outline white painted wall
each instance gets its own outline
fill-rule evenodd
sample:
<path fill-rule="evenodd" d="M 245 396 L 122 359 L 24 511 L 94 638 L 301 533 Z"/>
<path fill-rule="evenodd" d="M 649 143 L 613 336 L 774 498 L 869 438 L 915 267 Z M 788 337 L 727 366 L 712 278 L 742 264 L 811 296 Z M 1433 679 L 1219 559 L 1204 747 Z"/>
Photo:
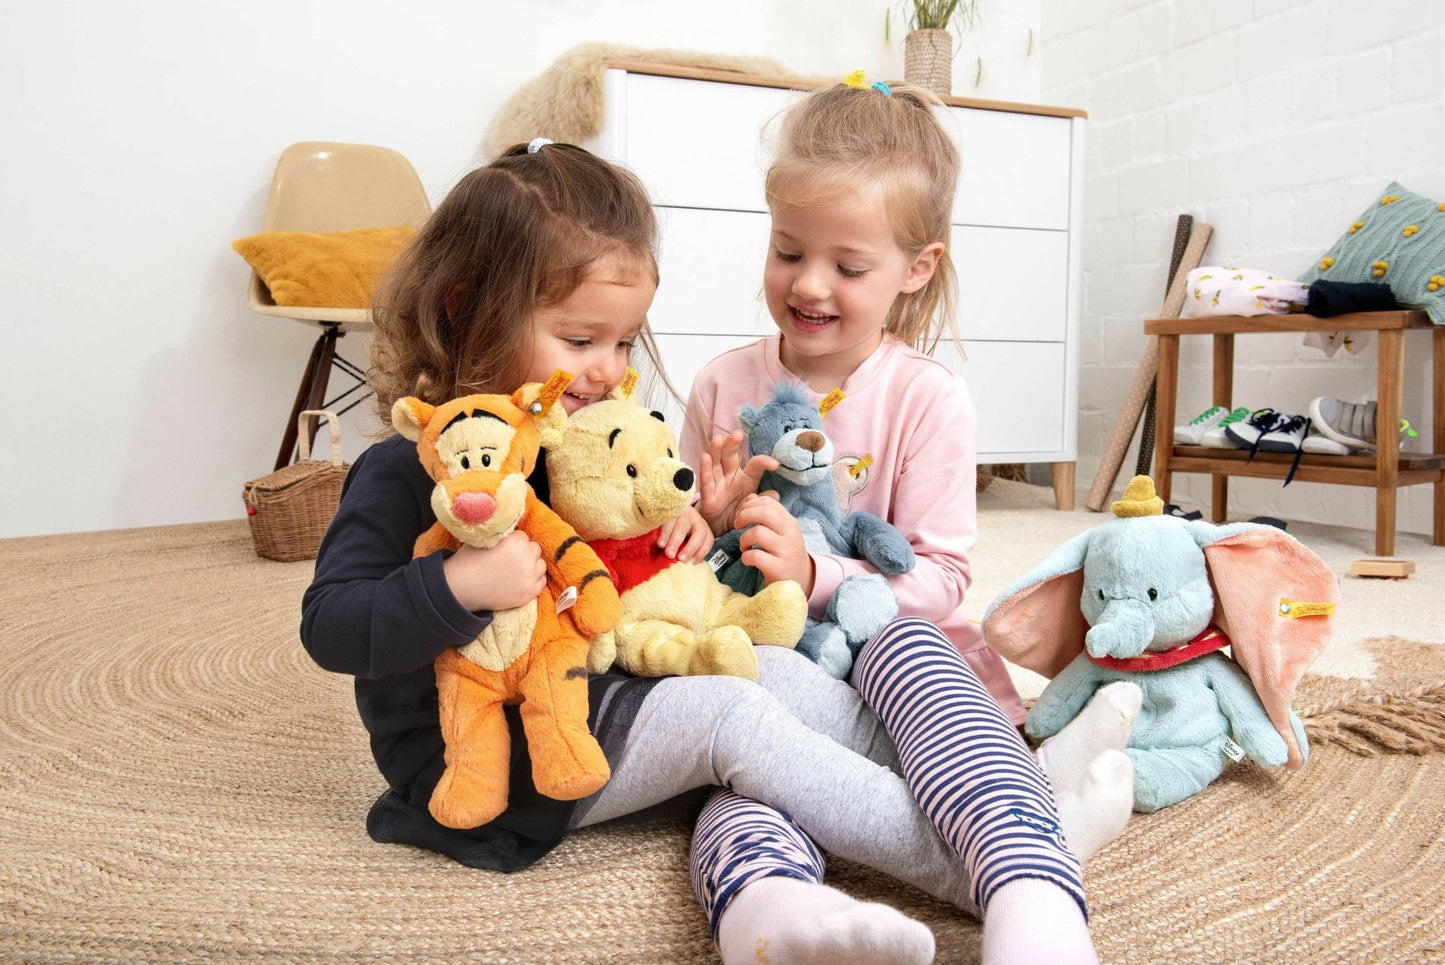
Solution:
<path fill-rule="evenodd" d="M 1305 270 L 1392 179 L 1431 198 L 1445 198 L 1445 104 L 1439 66 L 1445 46 L 1445 3 L 1440 0 L 1042 0 L 1042 100 L 1089 110 L 1084 247 L 1084 303 L 1080 415 L 1080 486 L 1089 487 L 1145 345 L 1140 320 L 1159 314 L 1177 215 L 1187 212 L 1216 229 L 1205 263 L 1251 266 L 1293 278 Z M 1329 360 L 1292 335 L 1242 337 L 1236 340 L 1235 404 L 1299 412 L 1320 394 L 1356 400 L 1375 396 L 1375 345 L 1356 357 Z M 1374 529 L 1373 489 L 1235 478 L 1230 482 L 1232 519 L 1261 514 Z M 1412 335 L 1407 346 L 1405 413 L 1421 432 L 1414 448 L 1428 450 L 1429 352 L 1427 337 Z M 1210 340 L 1183 339 L 1179 410 L 1191 416 L 1210 404 Z M 1431 486 L 1401 490 L 1400 530 L 1431 532 Z M 1209 476 L 1175 476 L 1175 502 L 1209 505 Z M 1136 461 L 1131 449 L 1117 485 L 1122 488 Z"/>
<path fill-rule="evenodd" d="M 382 144 L 399 150 L 414 163 L 434 203 L 476 163 L 489 121 L 513 90 L 568 48 L 587 41 L 776 58 L 797 72 L 840 75 L 861 66 L 873 77 L 902 76 L 901 31 L 883 40 L 889 0 L 730 0 L 725 4 L 646 0 L 435 0 L 404 4 L 387 0 L 55 0 L 5 4 L 0 14 L 0 129 L 8 146 L 0 157 L 0 278 L 4 419 L 0 434 L 0 537 L 238 518 L 244 481 L 268 473 L 315 330 L 298 323 L 253 314 L 244 303 L 247 268 L 228 242 L 258 229 L 275 158 L 291 142 L 316 139 Z M 1038 97 L 1038 52 L 1019 53 L 1037 22 L 1038 0 L 997 1 L 979 40 L 988 72 L 979 93 L 1024 101 Z M 375 419 L 360 408 L 347 417 L 346 454 L 354 459 Z M 960 64 L 976 52 L 960 50 L 956 93 L 975 93 Z M 347 337 L 343 354 L 361 359 L 357 337 Z"/>

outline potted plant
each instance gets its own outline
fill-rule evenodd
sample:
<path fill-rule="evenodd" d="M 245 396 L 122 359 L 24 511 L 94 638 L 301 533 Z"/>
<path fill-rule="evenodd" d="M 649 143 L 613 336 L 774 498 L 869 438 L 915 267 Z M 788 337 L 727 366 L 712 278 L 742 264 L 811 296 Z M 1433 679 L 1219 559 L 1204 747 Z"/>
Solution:
<path fill-rule="evenodd" d="M 952 94 L 951 66 L 955 50 L 954 38 L 947 28 L 956 21 L 966 28 L 975 18 L 979 0 L 902 0 L 900 6 L 906 17 L 909 29 L 904 44 L 904 76 L 907 83 L 927 88 L 941 95 Z"/>

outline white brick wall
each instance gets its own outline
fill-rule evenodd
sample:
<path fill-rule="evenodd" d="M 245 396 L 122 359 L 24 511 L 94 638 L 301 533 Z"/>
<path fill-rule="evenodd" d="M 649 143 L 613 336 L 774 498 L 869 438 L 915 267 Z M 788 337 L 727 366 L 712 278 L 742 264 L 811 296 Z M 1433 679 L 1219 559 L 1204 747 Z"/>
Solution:
<path fill-rule="evenodd" d="M 1205 261 L 1258 267 L 1292 278 L 1305 270 L 1391 179 L 1432 198 L 1445 198 L 1445 0 L 1041 0 L 1042 100 L 1089 111 L 1084 210 L 1084 279 L 1079 484 L 1088 489 L 1145 345 L 1141 320 L 1156 315 L 1162 303 L 1176 217 L 1186 212 L 1216 229 Z M 1375 344 L 1356 357 L 1327 359 L 1294 336 L 1245 336 L 1236 340 L 1235 403 L 1301 412 L 1319 394 L 1358 400 L 1375 395 Z M 1374 529 L 1373 489 L 1235 478 L 1231 482 L 1231 519 L 1263 514 Z M 1425 337 L 1412 334 L 1407 345 L 1405 413 L 1422 433 L 1415 447 L 1428 448 L 1429 352 Z M 1179 409 L 1192 414 L 1210 403 L 1209 339 L 1183 339 Z M 1431 531 L 1431 486 L 1401 489 L 1399 529 L 1427 534 Z M 1175 502 L 1208 505 L 1209 476 L 1175 476 Z M 1131 448 L 1115 488 L 1122 487 L 1136 460 Z M 1362 539 L 1361 551 L 1373 551 L 1373 540 Z"/>

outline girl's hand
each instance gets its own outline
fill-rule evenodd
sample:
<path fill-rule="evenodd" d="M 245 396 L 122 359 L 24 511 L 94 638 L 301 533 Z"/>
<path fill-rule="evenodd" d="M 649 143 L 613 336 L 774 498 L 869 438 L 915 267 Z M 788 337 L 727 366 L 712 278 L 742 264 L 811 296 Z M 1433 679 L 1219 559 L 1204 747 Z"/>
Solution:
<path fill-rule="evenodd" d="M 744 532 L 741 538 L 742 560 L 745 564 L 755 567 L 762 573 L 767 584 L 790 579 L 800 584 L 805 595 L 811 595 L 814 581 L 814 563 L 805 546 L 797 520 L 781 504 L 775 491 L 762 494 L 750 494 L 742 498 L 734 523 L 735 528 L 752 527 Z"/>
<path fill-rule="evenodd" d="M 546 586 L 547 573 L 540 546 L 522 532 L 514 531 L 506 536 L 493 547 L 485 549 L 464 545 L 443 562 L 443 567 L 449 587 L 460 604 L 470 611 L 497 611 L 521 606 L 537 598 Z"/>
<path fill-rule="evenodd" d="M 688 506 L 679 515 L 662 526 L 657 544 L 667 556 L 680 562 L 691 562 L 703 559 L 713 545 L 713 535 L 707 523 L 694 507 Z"/>
<path fill-rule="evenodd" d="M 773 457 L 765 455 L 753 456 L 743 465 L 740 455 L 745 450 L 747 436 L 740 428 L 727 436 L 714 437 L 700 458 L 698 511 L 709 526 L 713 535 L 720 535 L 739 525 L 733 517 L 743 497 L 755 493 L 763 473 L 777 468 L 780 464 Z"/>

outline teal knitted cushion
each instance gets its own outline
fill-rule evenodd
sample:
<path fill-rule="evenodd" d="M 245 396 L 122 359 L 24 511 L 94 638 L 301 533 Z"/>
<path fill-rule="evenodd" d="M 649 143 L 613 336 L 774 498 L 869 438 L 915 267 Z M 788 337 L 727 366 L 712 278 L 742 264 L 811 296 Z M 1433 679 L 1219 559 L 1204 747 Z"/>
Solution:
<path fill-rule="evenodd" d="M 1317 281 L 1388 284 L 1400 305 L 1425 310 L 1434 324 L 1445 325 L 1445 203 L 1434 202 L 1392 182 L 1385 191 L 1347 230 L 1311 269 L 1297 280 L 1307 284 Z"/>

